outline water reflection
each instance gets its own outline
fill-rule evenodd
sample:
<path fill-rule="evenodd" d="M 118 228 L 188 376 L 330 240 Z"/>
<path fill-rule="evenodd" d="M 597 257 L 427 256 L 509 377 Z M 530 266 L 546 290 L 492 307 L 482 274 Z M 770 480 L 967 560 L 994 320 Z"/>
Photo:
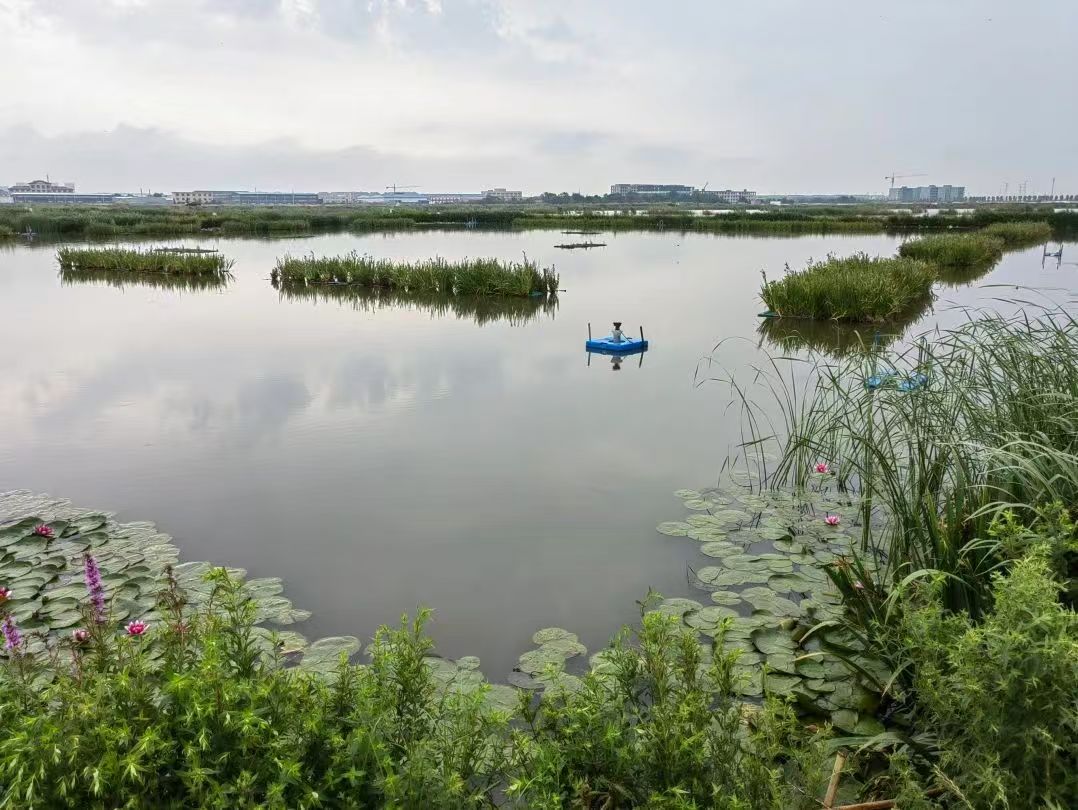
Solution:
<path fill-rule="evenodd" d="M 350 305 L 356 310 L 371 312 L 383 309 L 408 309 L 427 312 L 434 318 L 451 314 L 460 319 L 472 319 L 479 325 L 502 321 L 514 326 L 522 325 L 543 316 L 553 319 L 559 304 L 557 295 L 522 297 L 494 297 L 450 296 L 435 294 L 413 294 L 396 291 L 367 289 L 345 284 L 293 284 L 276 281 L 274 285 L 283 300 L 295 301 L 304 299 L 319 302 L 333 302 Z"/>
<path fill-rule="evenodd" d="M 762 346 L 765 342 L 781 352 L 812 352 L 838 359 L 885 349 L 903 336 L 910 325 L 920 319 L 930 307 L 926 306 L 913 314 L 884 324 L 859 324 L 792 318 L 764 318 L 757 331 Z"/>
<path fill-rule="evenodd" d="M 224 289 L 233 279 L 232 274 L 226 271 L 218 274 L 211 273 L 189 274 L 156 273 L 136 271 L 82 270 L 68 269 L 61 269 L 59 273 L 62 286 L 67 286 L 84 284 L 108 286 L 123 290 L 127 287 L 147 287 L 161 289 L 192 292 Z"/>

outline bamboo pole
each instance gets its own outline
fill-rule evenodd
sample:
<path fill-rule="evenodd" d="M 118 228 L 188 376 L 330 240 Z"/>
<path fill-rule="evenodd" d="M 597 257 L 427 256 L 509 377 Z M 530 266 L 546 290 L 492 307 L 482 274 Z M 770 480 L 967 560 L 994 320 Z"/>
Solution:
<path fill-rule="evenodd" d="M 834 803 L 837 792 L 842 771 L 845 765 L 847 754 L 843 751 L 839 751 L 836 756 L 832 772 L 824 799 L 823 804 L 823 808 L 829 810 L 834 807 Z"/>

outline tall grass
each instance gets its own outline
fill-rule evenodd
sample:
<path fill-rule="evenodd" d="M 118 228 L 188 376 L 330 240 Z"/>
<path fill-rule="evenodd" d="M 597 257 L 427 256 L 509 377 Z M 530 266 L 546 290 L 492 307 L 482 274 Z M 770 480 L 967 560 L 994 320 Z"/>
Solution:
<path fill-rule="evenodd" d="M 557 294 L 559 278 L 554 269 L 540 269 L 536 263 L 526 259 L 522 263 L 503 262 L 497 259 L 468 259 L 452 262 L 439 258 L 417 262 L 400 262 L 388 259 L 379 259 L 354 252 L 342 256 L 332 257 L 280 257 L 270 279 L 282 288 L 326 284 L 352 285 L 358 288 L 389 290 L 416 295 L 519 296 Z"/>
<path fill-rule="evenodd" d="M 904 242 L 898 249 L 899 256 L 926 261 L 945 268 L 988 268 L 1001 258 L 1004 247 L 1004 240 L 1000 237 L 981 234 L 936 234 Z"/>
<path fill-rule="evenodd" d="M 780 437 L 781 453 L 768 478 L 773 483 L 803 485 L 814 462 L 823 459 L 839 470 L 844 486 L 865 495 L 866 511 L 860 551 L 879 559 L 882 590 L 927 571 L 943 572 L 945 605 L 950 610 L 965 609 L 976 619 L 986 602 L 992 573 L 1001 562 L 999 548 L 989 540 L 993 521 L 1006 510 L 1031 519 L 1038 506 L 1048 503 L 1078 504 L 1078 321 L 1064 312 L 1051 310 L 1035 318 L 985 315 L 901 352 L 855 359 L 841 365 L 815 365 L 807 389 L 778 373 L 770 375 L 768 399 L 780 402 L 779 422 L 771 422 L 771 437 Z M 896 386 L 866 387 L 864 380 L 894 368 L 900 378 L 911 372 L 927 374 L 928 385 L 909 392 Z M 746 399 L 760 440 L 768 417 Z M 874 510 L 883 521 L 868 519 Z"/>
<path fill-rule="evenodd" d="M 861 253 L 842 258 L 830 256 L 824 261 L 809 264 L 803 271 L 789 271 L 781 280 L 769 281 L 765 273 L 761 297 L 769 309 L 783 317 L 860 322 L 881 322 L 900 317 L 923 306 L 930 300 L 934 273 L 930 265 L 916 259 L 873 257 Z"/>
<path fill-rule="evenodd" d="M 117 273 L 152 273 L 170 275 L 203 276 L 220 276 L 230 269 L 232 261 L 224 258 L 221 254 L 187 253 L 177 253 L 152 250 L 118 249 L 82 249 L 62 247 L 56 252 L 61 272 L 66 273 L 110 272 Z"/>
<path fill-rule="evenodd" d="M 1051 238 L 1053 230 L 1047 222 L 998 222 L 986 226 L 981 232 L 1003 240 L 1006 249 L 1016 249 L 1044 242 Z"/>

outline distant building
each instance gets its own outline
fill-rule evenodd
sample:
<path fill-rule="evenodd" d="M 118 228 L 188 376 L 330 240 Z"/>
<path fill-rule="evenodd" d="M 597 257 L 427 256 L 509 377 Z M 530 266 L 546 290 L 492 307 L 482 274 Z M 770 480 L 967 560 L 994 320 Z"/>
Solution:
<path fill-rule="evenodd" d="M 960 202 L 965 200 L 965 187 L 948 185 L 939 186 L 933 185 L 910 187 L 905 186 L 889 189 L 888 200 L 892 202 L 915 203 L 943 203 Z"/>
<path fill-rule="evenodd" d="M 449 204 L 472 203 L 478 203 L 486 199 L 489 192 L 482 193 L 434 193 L 427 195 L 430 204 Z"/>
<path fill-rule="evenodd" d="M 171 204 L 171 199 L 163 194 L 156 193 L 154 194 L 124 194 L 113 195 L 113 203 L 118 205 L 141 206 L 162 206 Z"/>
<path fill-rule="evenodd" d="M 228 204 L 237 192 L 232 191 L 196 190 L 194 191 L 174 191 L 172 195 L 173 203 L 182 205 L 203 204 L 207 205 L 216 204 Z"/>
<path fill-rule="evenodd" d="M 0 187 L 0 205 L 9 204 L 14 204 L 14 199 L 9 188 L 5 187 Z"/>
<path fill-rule="evenodd" d="M 317 193 L 299 192 L 234 192 L 230 204 L 245 205 L 319 205 L 321 201 Z"/>
<path fill-rule="evenodd" d="M 672 184 L 613 184 L 610 188 L 610 195 L 649 194 L 691 194 L 695 190 L 692 186 Z"/>
<path fill-rule="evenodd" d="M 73 183 L 56 184 L 46 180 L 35 180 L 27 183 L 18 183 L 10 187 L 10 191 L 14 193 L 57 193 L 72 194 L 76 191 Z"/>
<path fill-rule="evenodd" d="M 116 195 L 111 193 L 92 194 L 68 192 L 16 192 L 12 190 L 12 197 L 15 203 L 22 204 L 63 204 L 70 205 L 77 204 L 108 205 L 114 202 Z"/>
<path fill-rule="evenodd" d="M 734 190 L 718 190 L 705 192 L 707 196 L 728 203 L 750 203 L 758 198 L 757 192 L 745 189 L 740 191 Z"/>
<path fill-rule="evenodd" d="M 522 200 L 522 191 L 516 190 L 509 190 L 502 187 L 486 190 L 481 193 L 484 199 L 493 199 L 501 201 L 518 201 Z"/>

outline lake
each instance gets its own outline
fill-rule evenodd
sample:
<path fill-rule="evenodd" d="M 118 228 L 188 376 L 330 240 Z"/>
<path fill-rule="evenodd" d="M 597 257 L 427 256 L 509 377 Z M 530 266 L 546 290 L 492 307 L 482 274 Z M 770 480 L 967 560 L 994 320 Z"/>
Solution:
<path fill-rule="evenodd" d="M 881 235 L 762 238 L 663 233 L 604 233 L 605 248 L 562 252 L 553 245 L 577 239 L 549 231 L 471 232 L 341 235 L 276 240 L 192 239 L 153 243 L 216 247 L 235 260 L 234 281 L 221 291 L 178 291 L 136 285 L 60 284 L 53 246 L 11 246 L 0 249 L 0 490 L 23 488 L 72 499 L 78 506 L 114 511 L 124 520 L 150 520 L 174 536 L 185 560 L 210 560 L 285 579 L 287 595 L 314 618 L 296 628 L 310 637 L 347 634 L 363 637 L 421 604 L 436 608 L 433 634 L 445 656 L 480 655 L 487 676 L 502 680 L 537 628 L 564 625 L 594 651 L 623 623 L 633 620 L 649 586 L 668 595 L 688 595 L 687 567 L 702 564 L 695 543 L 656 534 L 654 526 L 684 513 L 672 491 L 715 484 L 723 461 L 740 438 L 739 414 L 724 384 L 694 385 L 698 364 L 721 340 L 720 363 L 743 376 L 774 347 L 758 335 L 760 270 L 774 277 L 830 252 L 892 254 L 900 239 Z M 501 320 L 419 306 L 357 307 L 348 302 L 283 298 L 269 283 L 269 272 L 279 254 L 337 254 L 353 250 L 396 259 L 526 256 L 559 269 L 562 289 L 557 308 Z M 911 331 L 964 319 L 957 305 L 1015 309 L 1017 300 L 1071 302 L 1078 287 L 1078 244 L 1068 244 L 1060 265 L 1037 248 L 1012 253 L 973 286 L 941 287 L 935 307 Z M 615 319 L 633 335 L 642 324 L 653 348 L 620 364 L 583 350 L 588 327 L 603 335 Z"/>

